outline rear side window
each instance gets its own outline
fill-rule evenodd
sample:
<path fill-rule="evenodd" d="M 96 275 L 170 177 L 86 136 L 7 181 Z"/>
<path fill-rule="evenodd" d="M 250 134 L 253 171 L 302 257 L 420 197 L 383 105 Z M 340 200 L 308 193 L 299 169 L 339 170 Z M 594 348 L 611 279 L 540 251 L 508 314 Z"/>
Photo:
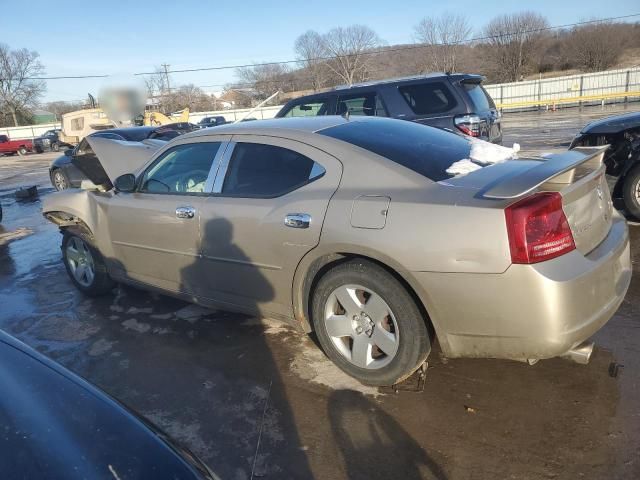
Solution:
<path fill-rule="evenodd" d="M 222 194 L 231 196 L 254 197 L 276 197 L 294 190 L 323 175 L 325 171 L 323 167 L 306 156 L 285 148 L 269 145 L 249 143 L 238 143 L 235 147 L 230 162 L 222 189 Z"/>
<path fill-rule="evenodd" d="M 345 115 L 348 111 L 350 115 L 369 116 L 388 116 L 385 109 L 375 92 L 363 94 L 346 96 L 340 96 L 338 101 L 337 114 L 340 115 Z"/>
<path fill-rule="evenodd" d="M 347 123 L 319 131 L 318 133 L 347 142 L 370 151 L 412 170 L 434 181 L 440 181 L 451 177 L 446 171 L 454 162 L 470 157 L 470 143 L 461 136 L 438 129 L 413 122 L 387 119 L 372 120 L 364 121 L 351 121 Z"/>
<path fill-rule="evenodd" d="M 399 91 L 413 112 L 418 115 L 426 115 L 448 112 L 458 104 L 448 87 L 442 82 L 429 82 L 427 83 L 407 85 L 399 87 Z"/>
<path fill-rule="evenodd" d="M 329 98 L 324 98 L 322 99 L 318 99 L 308 102 L 295 105 L 285 113 L 284 117 L 293 117 L 314 116 L 327 115 L 329 106 Z"/>
<path fill-rule="evenodd" d="M 488 93 L 484 89 L 480 84 L 476 83 L 463 83 L 464 88 L 467 93 L 471 99 L 474 105 L 474 109 L 478 112 L 489 110 L 495 108 L 495 105 Z"/>

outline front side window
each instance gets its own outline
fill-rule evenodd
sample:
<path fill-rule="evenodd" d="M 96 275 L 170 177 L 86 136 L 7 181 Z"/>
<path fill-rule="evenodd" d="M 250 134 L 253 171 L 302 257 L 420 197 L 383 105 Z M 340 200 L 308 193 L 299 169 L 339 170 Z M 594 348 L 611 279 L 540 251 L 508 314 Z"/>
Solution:
<path fill-rule="evenodd" d="M 399 87 L 399 91 L 413 112 L 418 115 L 427 115 L 448 112 L 457 105 L 456 101 L 448 87 L 442 82 L 430 82 L 426 83 L 407 85 Z"/>
<path fill-rule="evenodd" d="M 215 156 L 221 144 L 219 141 L 209 143 L 195 143 L 177 146 L 163 153 L 145 173 L 141 181 L 139 191 L 148 193 L 181 194 L 194 194 L 203 193 L 208 176 Z"/>
<path fill-rule="evenodd" d="M 328 114 L 329 104 L 329 98 L 324 98 L 322 99 L 318 99 L 305 103 L 298 104 L 294 106 L 286 112 L 285 117 L 319 116 Z"/>
<path fill-rule="evenodd" d="M 285 148 L 269 145 L 250 143 L 237 143 L 234 149 L 226 175 L 222 190 L 222 195 L 249 197 L 276 197 L 294 190 L 322 176 L 325 172 L 323 167 L 309 158 L 299 153 Z"/>
<path fill-rule="evenodd" d="M 343 115 L 349 112 L 349 115 L 372 116 L 387 116 L 386 111 L 380 99 L 373 91 L 369 93 L 349 96 L 342 96 L 339 98 L 337 112 L 338 115 Z"/>

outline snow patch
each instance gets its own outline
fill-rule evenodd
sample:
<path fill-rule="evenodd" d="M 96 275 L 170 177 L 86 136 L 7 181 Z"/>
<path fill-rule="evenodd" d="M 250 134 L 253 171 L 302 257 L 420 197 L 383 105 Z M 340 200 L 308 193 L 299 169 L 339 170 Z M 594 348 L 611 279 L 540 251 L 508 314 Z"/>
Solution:
<path fill-rule="evenodd" d="M 481 165 L 487 165 L 500 163 L 517 158 L 517 153 L 520 149 L 520 145 L 515 142 L 512 148 L 511 148 L 472 138 L 470 140 L 471 146 L 470 159 Z"/>
<path fill-rule="evenodd" d="M 341 370 L 325 356 L 323 352 L 310 340 L 301 336 L 300 349 L 296 354 L 290 365 L 291 370 L 304 380 L 312 382 L 329 388 L 333 390 L 350 390 L 359 392 L 376 397 L 383 394 L 379 392 L 377 388 L 361 384 L 360 382 L 349 376 Z"/>
<path fill-rule="evenodd" d="M 517 158 L 517 154 L 520 150 L 520 145 L 515 142 L 511 148 L 505 147 L 481 140 L 473 138 L 469 138 L 470 146 L 469 158 L 460 160 L 453 163 L 445 172 L 453 176 L 465 175 L 482 168 L 484 166 L 505 162 Z"/>
<path fill-rule="evenodd" d="M 469 159 L 464 159 L 456 162 L 451 165 L 445 172 L 451 175 L 465 175 L 471 172 L 482 168 L 483 167 L 473 162 Z"/>

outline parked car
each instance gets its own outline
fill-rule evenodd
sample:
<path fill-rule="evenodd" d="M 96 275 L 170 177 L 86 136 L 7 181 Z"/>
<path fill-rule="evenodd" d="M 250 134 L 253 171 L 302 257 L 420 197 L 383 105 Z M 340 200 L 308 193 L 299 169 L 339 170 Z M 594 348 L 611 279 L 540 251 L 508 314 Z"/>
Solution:
<path fill-rule="evenodd" d="M 93 385 L 0 330 L 0 377 L 4 391 L 0 398 L 0 416 L 3 428 L 0 444 L 3 453 L 0 457 L 0 470 L 3 478 L 40 478 L 45 479 L 98 478 L 211 479 L 218 478 L 193 453 L 178 444 L 158 428 Z"/>
<path fill-rule="evenodd" d="M 482 86 L 483 77 L 479 75 L 465 74 L 435 74 L 379 81 L 335 88 L 331 91 L 296 98 L 286 103 L 278 113 L 276 117 L 289 117 L 327 115 L 356 115 L 388 117 L 413 121 L 439 128 L 457 132 L 494 143 L 502 143 L 501 117 L 492 99 Z"/>
<path fill-rule="evenodd" d="M 153 127 L 133 127 L 102 130 L 88 135 L 92 136 L 130 142 L 140 142 L 149 139 L 168 141 L 180 135 L 198 129 L 192 124 L 184 122 Z M 91 147 L 84 138 L 77 147 L 65 151 L 63 155 L 54 160 L 50 165 L 49 173 L 52 184 L 57 190 L 63 190 L 69 188 L 78 188 L 87 177 L 75 167 L 72 160 L 92 153 Z"/>
<path fill-rule="evenodd" d="M 33 144 L 31 140 L 26 139 L 10 140 L 7 135 L 0 135 L 0 154 L 11 155 L 17 154 L 20 155 L 25 155 L 29 152 L 33 150 Z"/>
<path fill-rule="evenodd" d="M 58 152 L 62 148 L 71 146 L 60 141 L 59 135 L 60 129 L 47 130 L 42 136 L 37 137 L 33 140 L 33 144 L 34 150 L 38 153 L 42 153 L 47 150 Z"/>
<path fill-rule="evenodd" d="M 224 116 L 213 116 L 211 117 L 206 117 L 201 120 L 197 125 L 201 128 L 206 128 L 213 127 L 226 124 L 227 122 Z"/>
<path fill-rule="evenodd" d="M 604 160 L 613 198 L 620 203 L 620 207 L 625 209 L 636 218 L 640 220 L 640 111 L 608 117 L 587 124 L 572 141 L 570 148 L 585 146 L 602 146 L 609 145 Z"/>
<path fill-rule="evenodd" d="M 114 280 L 161 291 L 204 305 L 289 321 L 305 331 L 314 330 L 326 354 L 343 370 L 366 384 L 391 385 L 408 376 L 426 360 L 436 336 L 446 357 L 488 357 L 530 361 L 564 355 L 588 360 L 593 344 L 583 342 L 604 325 L 622 302 L 632 277 L 627 222 L 612 208 L 601 161 L 604 149 L 584 147 L 543 160 L 510 160 L 463 175 L 450 174 L 453 165 L 470 162 L 475 150 L 508 149 L 416 123 L 383 118 L 326 116 L 247 122 L 194 132 L 177 138 L 146 157 L 129 155 L 123 143 L 93 136 L 88 139 L 112 189 L 107 192 L 63 192 L 45 197 L 43 211 L 47 218 L 61 227 L 63 259 L 72 282 L 87 295 L 110 293 Z M 94 170 L 94 184 L 102 181 Z"/>

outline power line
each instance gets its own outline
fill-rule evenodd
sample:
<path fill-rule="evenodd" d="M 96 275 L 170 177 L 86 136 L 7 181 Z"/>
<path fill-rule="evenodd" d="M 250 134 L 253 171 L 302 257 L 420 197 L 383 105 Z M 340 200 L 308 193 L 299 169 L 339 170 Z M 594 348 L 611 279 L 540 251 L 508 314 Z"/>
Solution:
<path fill-rule="evenodd" d="M 621 16 L 604 18 L 568 24 L 511 32 L 495 35 L 483 36 L 447 43 L 442 42 L 433 44 L 422 43 L 389 48 L 385 48 L 361 52 L 360 55 L 371 55 L 423 48 L 426 46 L 455 45 L 512 36 L 553 30 L 584 25 L 631 18 L 640 16 L 640 13 Z M 301 63 L 299 59 L 295 60 L 288 60 L 245 64 L 221 66 L 196 68 L 190 69 L 171 70 L 167 73 L 188 73 L 193 72 L 235 69 L 262 66 L 281 65 Z M 306 61 L 323 61 L 330 60 L 341 57 L 348 57 L 353 55 L 348 54 L 343 56 L 338 55 L 334 56 L 318 57 L 305 60 Z M 157 74 L 157 72 L 140 72 L 133 75 L 152 75 Z"/>
<path fill-rule="evenodd" d="M 628 19 L 640 16 L 640 12 L 621 16 L 611 17 L 560 25 L 539 28 L 495 35 L 481 36 L 455 42 L 447 43 L 439 43 L 431 44 L 423 43 L 407 45 L 389 48 L 383 48 L 359 53 L 362 55 L 374 55 L 382 53 L 389 53 L 424 48 L 425 46 L 456 45 L 531 33 L 535 33 L 610 21 Z M 187 69 L 168 70 L 168 65 L 162 65 L 166 68 L 161 73 L 167 75 L 170 73 L 187 73 L 203 71 L 213 71 L 244 68 L 275 65 L 282 65 L 300 63 L 301 61 L 297 59 L 295 60 L 289 60 L 232 65 L 207 67 Z M 111 76 L 110 74 L 96 75 L 59 76 L 37 77 L 25 77 L 24 80 L 49 80 L 72 79 L 103 78 Z M 353 55 L 348 55 L 319 57 L 308 59 L 308 61 L 325 61 L 343 57 L 348 57 Z M 142 72 L 134 73 L 135 76 L 148 75 L 158 75 L 157 71 L 152 72 Z M 5 78 L 0 80 L 1 81 L 15 80 Z"/>

